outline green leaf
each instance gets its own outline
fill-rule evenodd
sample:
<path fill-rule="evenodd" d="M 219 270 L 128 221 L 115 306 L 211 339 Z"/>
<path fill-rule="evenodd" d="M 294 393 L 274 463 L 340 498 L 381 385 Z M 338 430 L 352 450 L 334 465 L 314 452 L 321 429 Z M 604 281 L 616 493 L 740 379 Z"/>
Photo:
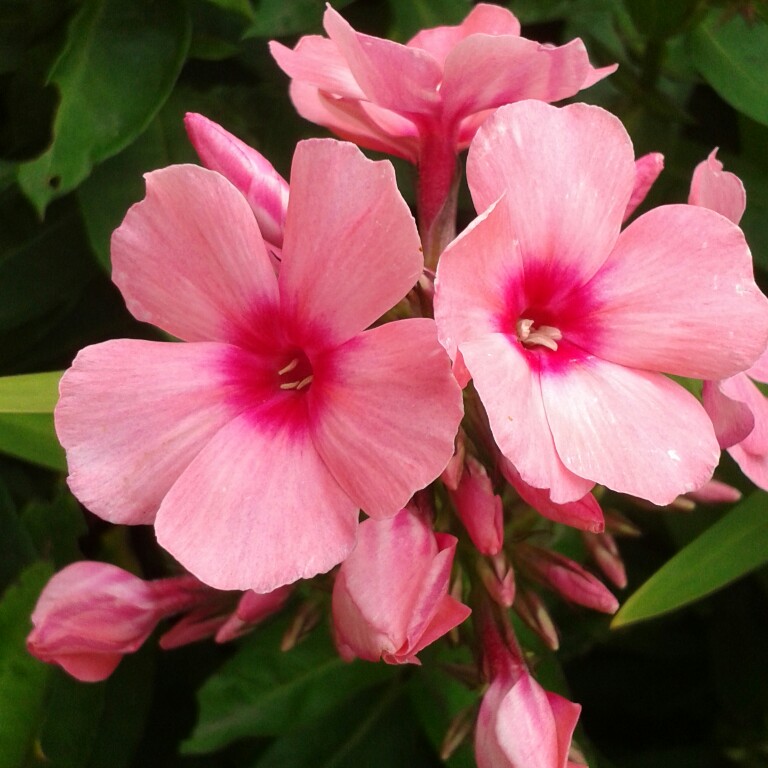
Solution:
<path fill-rule="evenodd" d="M 407 40 L 422 29 L 439 26 L 459 24 L 468 14 L 472 8 L 472 4 L 467 0 L 388 0 L 394 17 L 392 36 L 401 40 Z"/>
<path fill-rule="evenodd" d="M 691 16 L 698 4 L 698 0 L 678 0 L 674 3 L 667 0 L 623 0 L 637 29 L 647 37 L 652 38 L 658 41 L 668 37 L 680 31 Z"/>
<path fill-rule="evenodd" d="M 16 579 L 20 571 L 36 559 L 35 548 L 29 534 L 21 522 L 12 499 L 4 485 L 0 485 L 0 530 L 2 534 L 0 538 L 0 594 L 11 583 Z"/>
<path fill-rule="evenodd" d="M 66 470 L 66 462 L 64 452 L 58 442 L 54 428 L 52 414 L 30 414 L 6 413 L 0 415 L 0 450 L 13 456 L 55 470 L 62 471 Z"/>
<path fill-rule="evenodd" d="M 4 377 L 0 377 L 0 413 L 52 413 L 58 399 L 58 383 L 62 375 L 61 371 Z"/>
<path fill-rule="evenodd" d="M 256 20 L 245 33 L 245 37 L 279 37 L 293 35 L 320 28 L 325 5 L 315 0 L 292 0 L 288 3 L 283 0 L 259 0 L 255 15 Z M 349 4 L 353 0 L 334 0 L 331 5 L 338 10 Z"/>
<path fill-rule="evenodd" d="M 53 198 L 73 189 L 90 173 L 92 166 L 117 153 L 135 139 L 146 127 L 168 97 L 186 57 L 190 38 L 190 27 L 186 4 L 181 0 L 86 0 L 69 28 L 67 44 L 49 77 L 59 88 L 61 99 L 55 120 L 53 144 L 42 156 L 19 167 L 19 184 L 41 214 Z"/>
<path fill-rule="evenodd" d="M 256 15 L 252 6 L 250 0 L 205 0 L 206 2 L 223 10 L 238 14 L 245 17 L 252 22 L 256 21 Z"/>
<path fill-rule="evenodd" d="M 768 124 L 768 26 L 762 22 L 750 24 L 737 12 L 725 23 L 722 9 L 712 9 L 701 24 L 691 33 L 689 42 L 693 61 L 700 73 L 724 100 L 736 109 L 763 124 Z"/>
<path fill-rule="evenodd" d="M 285 620 L 271 623 L 253 635 L 223 667 L 204 684 L 199 693 L 200 713 L 198 723 L 192 735 L 181 747 L 184 753 L 198 753 L 214 751 L 240 738 L 277 735 L 313 721 L 348 696 L 391 676 L 392 672 L 383 665 L 374 665 L 359 661 L 348 663 L 340 659 L 327 632 L 318 629 L 296 647 L 286 653 L 279 650 L 279 642 L 288 624 Z"/>
<path fill-rule="evenodd" d="M 765 492 L 757 491 L 743 501 L 700 536 L 678 553 L 637 590 L 626 602 L 613 619 L 612 627 L 619 627 L 666 613 L 699 599 L 721 588 L 738 578 L 768 562 L 768 497 Z"/>
<path fill-rule="evenodd" d="M 26 650 L 25 640 L 30 628 L 29 617 L 43 587 L 52 574 L 51 565 L 37 561 L 24 571 L 18 581 L 6 590 L 0 603 L 0 768 L 24 768 L 31 754 L 41 715 L 49 667 L 33 658 Z"/>
<path fill-rule="evenodd" d="M 88 532 L 82 512 L 78 503 L 66 487 L 62 488 L 52 503 L 31 502 L 22 512 L 21 521 L 40 556 L 52 561 L 58 570 L 83 557 L 77 542 Z"/>

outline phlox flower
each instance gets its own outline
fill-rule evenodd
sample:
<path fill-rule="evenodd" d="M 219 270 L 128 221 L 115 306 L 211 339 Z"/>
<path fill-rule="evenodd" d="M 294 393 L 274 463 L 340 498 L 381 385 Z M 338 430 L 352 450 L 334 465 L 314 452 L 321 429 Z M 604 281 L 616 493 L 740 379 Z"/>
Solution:
<path fill-rule="evenodd" d="M 749 369 L 724 380 L 703 382 L 702 401 L 712 420 L 721 447 L 726 449 L 748 478 L 761 488 L 768 489 L 768 401 L 754 382 L 768 383 L 768 349 Z M 688 203 L 705 207 L 718 212 L 738 225 L 746 207 L 746 193 L 742 182 L 735 174 L 725 171 L 714 150 L 707 159 L 698 165 L 693 174 Z"/>
<path fill-rule="evenodd" d="M 615 71 L 615 66 L 593 69 L 580 38 L 561 46 L 543 45 L 520 36 L 520 23 L 510 11 L 495 5 L 478 3 L 460 25 L 424 29 L 404 45 L 357 32 L 328 5 L 323 22 L 328 37 L 304 36 L 293 50 L 273 41 L 271 51 L 281 68 L 292 78 L 290 95 L 300 115 L 362 146 L 393 154 L 420 166 L 419 207 L 424 221 L 431 225 L 447 197 L 454 176 L 457 153 L 468 146 L 481 122 L 498 106 L 527 98 L 554 101 L 569 97 Z"/>
<path fill-rule="evenodd" d="M 366 520 L 360 525 L 358 546 L 340 567 L 334 586 L 332 604 L 336 643 L 342 657 L 349 660 L 357 656 L 372 661 L 382 660 L 389 664 L 418 663 L 417 653 L 466 619 L 471 610 L 448 593 L 452 565 L 458 539 L 448 534 L 435 533 L 426 515 L 415 508 L 407 508 L 387 520 Z"/>
<path fill-rule="evenodd" d="M 117 524 L 154 524 L 159 543 L 200 580 L 219 589 L 251 589 L 261 593 L 329 569 L 346 558 L 354 546 L 360 508 L 375 519 L 394 515 L 414 493 L 438 476 L 449 460 L 462 411 L 460 393 L 431 319 L 400 320 L 365 330 L 408 292 L 423 271 L 416 224 L 397 189 L 391 164 L 367 160 L 355 146 L 330 140 L 309 140 L 298 145 L 293 163 L 279 274 L 275 273 L 251 207 L 239 189 L 217 172 L 194 166 L 174 166 L 147 174 L 147 197 L 131 208 L 112 238 L 113 277 L 133 314 L 188 343 L 115 340 L 84 349 L 64 376 L 55 416 L 58 435 L 67 453 L 71 491 L 94 513 Z"/>
<path fill-rule="evenodd" d="M 481 215 L 442 255 L 437 273 L 435 311 L 441 340 L 453 359 L 464 364 L 487 411 L 494 440 L 527 485 L 549 489 L 552 501 L 562 503 L 582 498 L 596 482 L 662 505 L 706 483 L 718 461 L 720 450 L 709 419 L 697 399 L 664 374 L 698 378 L 725 378 L 751 366 L 764 349 L 768 335 L 768 302 L 754 283 L 750 253 L 740 229 L 719 214 L 693 205 L 667 205 L 644 214 L 619 231 L 637 176 L 631 141 L 619 120 L 600 108 L 577 104 L 560 109 L 530 100 L 500 108 L 479 130 L 469 152 L 467 176 L 474 203 Z"/>

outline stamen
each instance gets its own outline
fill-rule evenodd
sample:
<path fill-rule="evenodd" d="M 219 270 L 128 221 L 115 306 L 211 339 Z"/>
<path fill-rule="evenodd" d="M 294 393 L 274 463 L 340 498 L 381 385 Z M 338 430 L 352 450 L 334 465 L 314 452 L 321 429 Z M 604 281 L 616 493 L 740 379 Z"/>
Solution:
<path fill-rule="evenodd" d="M 299 381 L 296 386 L 296 389 L 299 390 L 307 386 L 311 383 L 313 379 L 313 375 L 310 375 Z"/>
<path fill-rule="evenodd" d="M 295 369 L 299 363 L 299 358 L 297 357 L 291 361 L 284 367 L 278 371 L 278 375 L 283 375 Z M 281 386 L 282 388 L 286 388 L 282 385 Z"/>
<path fill-rule="evenodd" d="M 516 331 L 519 341 L 527 347 L 538 346 L 543 346 L 553 351 L 557 351 L 558 347 L 557 342 L 562 339 L 562 332 L 557 328 L 550 326 L 544 325 L 534 328 L 534 321 L 526 318 L 521 318 L 516 323 Z"/>
<path fill-rule="evenodd" d="M 279 385 L 280 389 L 287 390 L 296 389 L 300 383 L 299 381 L 293 381 L 295 382 L 284 383 Z"/>

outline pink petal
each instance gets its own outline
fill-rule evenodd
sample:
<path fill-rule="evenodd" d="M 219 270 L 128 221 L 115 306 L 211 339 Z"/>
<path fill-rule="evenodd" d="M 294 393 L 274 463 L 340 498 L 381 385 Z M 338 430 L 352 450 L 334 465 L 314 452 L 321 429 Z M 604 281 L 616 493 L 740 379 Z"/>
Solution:
<path fill-rule="evenodd" d="M 742 449 L 754 454 L 761 454 L 768 453 L 768 400 L 756 385 L 745 375 L 738 375 L 719 382 L 719 388 L 723 395 L 731 400 L 744 404 L 753 416 L 754 427 L 740 442 Z"/>
<path fill-rule="evenodd" d="M 442 67 L 447 56 L 457 44 L 470 35 L 476 34 L 520 36 L 520 23 L 510 11 L 499 6 L 479 3 L 470 12 L 461 24 L 456 26 L 441 26 L 420 31 L 406 45 L 426 50 Z"/>
<path fill-rule="evenodd" d="M 768 383 L 768 349 L 766 349 L 757 360 L 746 372 L 749 377 L 763 383 Z"/>
<path fill-rule="evenodd" d="M 368 326 L 407 294 L 422 273 L 423 263 L 416 225 L 397 188 L 393 168 L 387 161 L 371 162 L 354 145 L 328 140 L 309 140 L 300 143 L 295 152 L 291 177 L 291 189 L 279 282 L 283 308 L 301 318 L 301 325 L 313 328 L 320 347 L 329 347 L 347 340 Z"/>
<path fill-rule="evenodd" d="M 447 57 L 441 93 L 448 120 L 455 120 L 473 113 L 526 99 L 537 99 L 548 102 L 555 101 L 574 95 L 579 91 L 592 68 L 583 42 L 579 38 L 559 47 L 546 46 L 518 36 L 477 34 L 460 42 Z"/>
<path fill-rule="evenodd" d="M 247 411 L 222 429 L 197 456 L 166 496 L 158 512 L 155 529 L 159 543 L 200 580 L 219 589 L 252 589 L 258 592 L 270 592 L 280 586 L 329 570 L 347 556 L 354 545 L 358 508 L 338 486 L 314 448 L 298 413 L 282 425 Z"/>
<path fill-rule="evenodd" d="M 567 766 L 567 760 L 571 745 L 573 735 L 582 707 L 552 692 L 545 691 L 550 706 L 556 723 L 558 747 L 558 766 Z"/>
<path fill-rule="evenodd" d="M 723 164 L 716 158 L 717 148 L 710 153 L 706 160 L 698 164 L 693 175 L 688 202 L 693 205 L 703 206 L 719 213 L 737 225 L 740 221 L 746 207 L 746 193 L 742 182 L 735 174 L 723 171 Z"/>
<path fill-rule="evenodd" d="M 328 6 L 324 16 L 324 27 L 329 36 L 338 47 L 360 87 L 369 99 L 379 105 L 401 113 L 428 113 L 434 110 L 439 101 L 438 88 L 442 75 L 440 65 L 425 51 L 356 32 L 338 13 Z"/>
<path fill-rule="evenodd" d="M 624 231 L 608 261 L 587 288 L 599 306 L 583 320 L 590 336 L 581 340 L 581 345 L 603 358 L 627 366 L 698 378 L 723 379 L 749 367 L 763 351 L 768 337 L 768 302 L 754 282 L 751 255 L 740 229 L 720 215 L 698 206 L 673 205 L 656 208 L 640 217 Z"/>
<path fill-rule="evenodd" d="M 321 36 L 311 35 L 302 37 L 293 50 L 275 41 L 269 43 L 270 52 L 282 70 L 293 79 L 306 83 L 324 91 L 340 96 L 357 99 L 366 99 L 365 94 L 356 80 L 347 61 L 335 42 Z"/>
<path fill-rule="evenodd" d="M 125 297 L 128 308 L 137 319 L 155 324 L 173 335 L 188 341 L 213 340 L 231 340 L 236 330 L 245 327 L 254 310 L 272 307 L 277 301 L 276 279 L 252 210 L 240 192 L 218 173 L 195 166 L 173 166 L 146 174 L 147 194 L 143 201 L 131 207 L 121 225 L 112 235 L 113 279 Z"/>
<path fill-rule="evenodd" d="M 566 370 L 542 372 L 541 384 L 544 407 L 558 453 L 565 465 L 574 473 L 615 490 L 643 498 L 659 505 L 669 504 L 678 495 L 696 489 L 710 479 L 719 458 L 719 448 L 709 419 L 697 400 L 684 389 L 664 376 L 624 368 L 596 358 L 589 358 L 573 363 Z"/>
<path fill-rule="evenodd" d="M 445 467 L 452 456 L 454 440 L 462 414 L 460 391 L 450 372 L 449 360 L 437 342 L 434 322 L 427 319 L 409 319 L 386 324 L 365 332 L 328 355 L 318 396 L 316 416 L 311 425 L 315 445 L 333 475 L 348 494 L 368 514 L 375 517 L 392 515 L 404 506 L 413 493 L 435 479 Z"/>
<path fill-rule="evenodd" d="M 600 534 L 605 528 L 605 523 L 601 508 L 594 496 L 590 492 L 578 500 L 562 504 L 557 504 L 551 500 L 549 490 L 532 487 L 523 481 L 515 467 L 505 458 L 501 457 L 500 468 L 504 476 L 523 500 L 544 517 L 582 530 Z"/>
<path fill-rule="evenodd" d="M 104 519 L 123 524 L 151 523 L 161 501 L 172 485 L 208 440 L 237 413 L 228 402 L 223 363 L 232 348 L 216 343 L 179 344 L 129 340 L 115 340 L 83 349 L 62 379 L 60 387 L 61 396 L 55 412 L 57 434 L 66 451 L 70 473 L 68 481 L 73 492 L 86 507 Z"/>
<path fill-rule="evenodd" d="M 768 490 L 768 453 L 763 453 L 755 454 L 745 450 L 742 444 L 738 444 L 728 449 L 729 453 L 739 466 L 742 471 L 755 485 L 764 490 Z"/>
<path fill-rule="evenodd" d="M 712 422 L 719 444 L 721 448 L 728 448 L 745 439 L 753 430 L 755 426 L 755 419 L 753 413 L 745 402 L 743 397 L 731 397 L 722 392 L 722 382 L 704 381 L 702 391 L 702 403 Z M 743 380 L 746 386 L 752 386 L 746 374 L 737 374 L 727 381 Z"/>
<path fill-rule="evenodd" d="M 468 182 L 476 209 L 482 212 L 504 194 L 524 264 L 530 291 L 534 280 L 541 284 L 542 290 L 553 284 L 582 285 L 600 268 L 614 245 L 635 180 L 635 170 L 632 144 L 619 119 L 599 108 L 578 103 L 559 109 L 537 101 L 525 101 L 499 108 L 481 127 L 470 148 L 467 169 Z"/>
<path fill-rule="evenodd" d="M 395 155 L 415 164 L 418 160 L 419 146 L 417 129 L 413 122 L 390 111 L 369 103 L 364 103 L 351 99 L 337 98 L 301 81 L 292 80 L 289 91 L 293 104 L 301 116 L 332 131 L 342 138 L 366 148 Z"/>
<path fill-rule="evenodd" d="M 651 187 L 658 177 L 663 169 L 664 165 L 664 159 L 662 154 L 658 153 L 649 153 L 637 159 L 635 163 L 636 171 L 635 184 L 624 215 L 625 222 L 643 201 L 647 195 Z"/>
<path fill-rule="evenodd" d="M 477 550 L 486 555 L 495 555 L 501 551 L 503 544 L 503 511 L 501 498 L 494 494 L 492 484 L 484 466 L 470 455 L 466 460 L 466 467 L 457 488 L 450 494 L 458 515 Z"/>
<path fill-rule="evenodd" d="M 212 121 L 199 114 L 187 113 L 185 117 L 185 126 L 192 143 L 205 166 L 222 174 L 243 193 L 251 206 L 263 237 L 279 248 L 282 244 L 284 223 L 288 197 L 288 184 L 262 155 Z"/>
<path fill-rule="evenodd" d="M 500 334 L 493 334 L 482 338 L 463 343 L 461 349 L 466 363 L 473 376 L 476 389 L 486 409 L 494 438 L 502 453 L 515 465 L 524 481 L 531 486 L 550 489 L 551 498 L 559 504 L 580 499 L 591 489 L 595 481 L 574 475 L 562 462 L 555 447 L 545 413 L 538 373 L 532 371 L 525 353 L 517 343 Z"/>

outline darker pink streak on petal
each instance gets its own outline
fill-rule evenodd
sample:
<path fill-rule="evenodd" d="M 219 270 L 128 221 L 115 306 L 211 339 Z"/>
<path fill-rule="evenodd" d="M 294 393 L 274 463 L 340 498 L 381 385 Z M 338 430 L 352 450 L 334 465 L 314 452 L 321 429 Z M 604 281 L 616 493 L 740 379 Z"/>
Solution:
<path fill-rule="evenodd" d="M 299 144 L 295 152 L 291 177 L 291 189 L 279 282 L 283 310 L 294 316 L 316 336 L 313 343 L 325 348 L 344 342 L 368 326 L 407 294 L 420 276 L 423 266 L 420 243 L 415 223 L 397 188 L 393 168 L 387 161 L 371 162 L 354 145 L 327 140 L 308 140 Z"/>
<path fill-rule="evenodd" d="M 566 468 L 557 453 L 547 421 L 537 370 L 532 370 L 529 355 L 517 342 L 501 334 L 494 334 L 462 344 L 461 351 L 487 413 L 494 438 L 501 451 L 517 468 L 524 481 L 535 487 L 550 489 L 551 498 L 560 504 L 581 499 L 593 487 L 594 481 L 578 476 Z"/>
<path fill-rule="evenodd" d="M 522 37 L 485 35 L 472 36 L 459 43 L 446 59 L 441 95 L 448 121 L 456 120 L 473 113 L 526 99 L 537 99 L 548 102 L 555 101 L 574 95 L 581 89 L 591 67 L 584 44 L 579 38 L 559 47 L 544 46 Z"/>
<path fill-rule="evenodd" d="M 548 489 L 535 488 L 524 482 L 515 468 L 509 461 L 502 457 L 500 467 L 504 476 L 523 500 L 543 516 L 551 520 L 569 525 L 575 528 L 596 533 L 602 532 L 605 527 L 605 523 L 602 511 L 596 499 L 591 493 L 587 494 L 581 499 L 563 504 L 558 504 L 552 501 Z"/>
<path fill-rule="evenodd" d="M 612 115 L 596 107 L 576 104 L 559 109 L 537 101 L 525 101 L 499 108 L 481 127 L 470 149 L 467 167 L 468 182 L 476 209 L 482 212 L 504 193 L 526 272 L 534 270 L 545 284 L 576 288 L 588 281 L 606 260 L 618 236 L 621 223 L 635 180 L 635 170 L 632 144 L 622 124 Z"/>
<path fill-rule="evenodd" d="M 252 210 L 242 194 L 220 174 L 192 165 L 173 166 L 146 174 L 147 194 L 143 201 L 131 207 L 121 225 L 112 235 L 113 279 L 125 297 L 128 308 L 137 319 L 155 324 L 173 335 L 188 341 L 214 340 L 229 341 L 254 310 L 273 306 L 277 299 L 276 279 Z"/>
<path fill-rule="evenodd" d="M 478 3 L 460 24 L 455 26 L 443 26 L 422 30 L 409 41 L 407 46 L 425 49 L 442 67 L 447 56 L 456 45 L 468 36 L 475 34 L 520 36 L 520 24 L 514 15 L 507 9 L 494 5 Z"/>
<path fill-rule="evenodd" d="M 702 403 L 711 420 L 721 448 L 728 448 L 745 439 L 755 427 L 755 419 L 753 413 L 742 397 L 726 395 L 722 390 L 722 382 L 704 381 L 702 389 Z M 728 381 L 743 380 L 746 386 L 753 386 L 749 381 L 746 374 L 738 374 Z"/>
<path fill-rule="evenodd" d="M 624 215 L 625 222 L 643 201 L 647 195 L 651 187 L 658 177 L 663 169 L 664 165 L 664 159 L 662 154 L 654 152 L 646 154 L 635 161 L 636 174 L 634 187 Z"/>
<path fill-rule="evenodd" d="M 218 343 L 181 344 L 128 340 L 114 340 L 83 349 L 61 380 L 60 399 L 55 412 L 57 434 L 67 453 L 70 487 L 79 500 L 94 513 L 111 522 L 126 524 L 151 523 L 158 507 L 168 490 L 200 450 L 242 407 L 228 402 L 228 388 L 222 365 L 234 348 Z"/>
<path fill-rule="evenodd" d="M 715 149 L 706 160 L 698 164 L 693 175 L 688 202 L 693 205 L 703 206 L 719 213 L 738 225 L 746 207 L 746 194 L 742 181 L 734 174 L 723 170 L 723 165 L 716 157 L 717 149 Z"/>
<path fill-rule="evenodd" d="M 462 414 L 460 391 L 451 373 L 448 357 L 437 341 L 434 322 L 427 319 L 409 319 L 386 324 L 366 332 L 326 356 L 326 360 L 318 367 L 317 396 L 311 430 L 318 451 L 341 486 L 367 514 L 376 517 L 390 516 L 402 508 L 415 491 L 424 487 L 438 476 L 452 456 L 454 440 Z"/>
<path fill-rule="evenodd" d="M 428 114 L 434 110 L 439 100 L 437 89 L 442 75 L 440 65 L 426 52 L 417 48 L 405 46 L 391 41 L 358 33 L 335 11 L 329 6 L 324 14 L 324 26 L 330 38 L 337 46 L 358 83 L 367 97 L 376 104 L 401 113 Z"/>
<path fill-rule="evenodd" d="M 546 415 L 559 456 L 567 467 L 574 473 L 615 490 L 643 498 L 659 505 L 669 504 L 676 496 L 700 487 L 709 480 L 719 459 L 719 449 L 710 420 L 697 400 L 680 386 L 664 376 L 625 368 L 596 358 L 590 358 L 570 365 L 566 370 L 553 373 L 541 372 L 541 388 Z"/>
<path fill-rule="evenodd" d="M 633 222 L 622 234 L 603 268 L 586 289 L 599 307 L 583 319 L 585 334 L 577 343 L 597 355 L 618 364 L 696 378 L 722 379 L 750 367 L 764 350 L 768 336 L 768 301 L 754 282 L 751 255 L 742 232 L 727 219 L 705 208 L 687 205 L 671 205 L 653 209 Z"/>
<path fill-rule="evenodd" d="M 280 586 L 327 571 L 347 556 L 354 545 L 358 514 L 357 507 L 339 487 L 316 452 L 297 411 L 281 427 L 272 420 L 259 421 L 258 414 L 245 413 L 221 430 L 184 472 L 164 500 L 157 514 L 156 531 L 159 543 L 200 580 L 219 589 L 249 589 L 266 593 Z"/>

